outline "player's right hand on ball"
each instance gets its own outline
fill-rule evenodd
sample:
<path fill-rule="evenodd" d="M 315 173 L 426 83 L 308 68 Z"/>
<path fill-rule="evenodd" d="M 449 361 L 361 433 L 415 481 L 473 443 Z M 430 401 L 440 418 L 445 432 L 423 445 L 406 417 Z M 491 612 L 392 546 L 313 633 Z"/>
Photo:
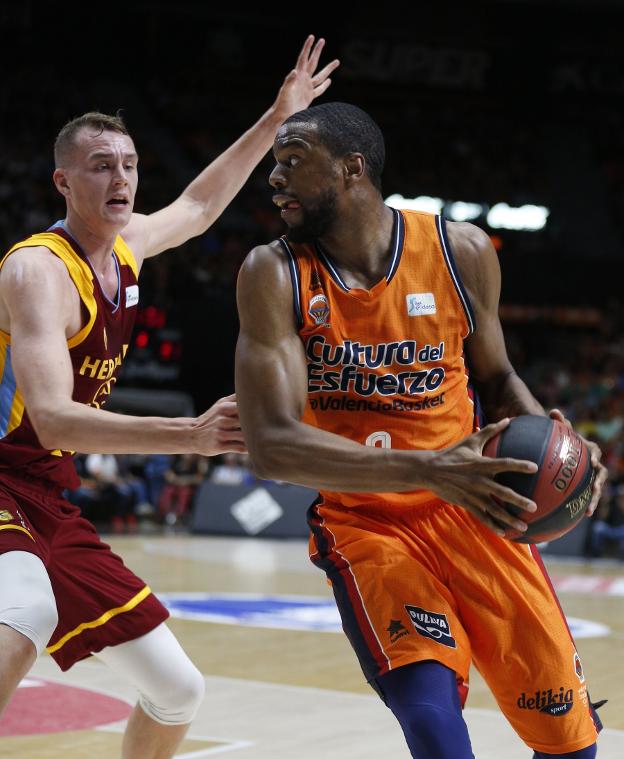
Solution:
<path fill-rule="evenodd" d="M 527 525 L 509 512 L 502 504 L 506 502 L 514 505 L 525 511 L 533 512 L 537 508 L 534 502 L 495 481 L 494 477 L 499 473 L 508 471 L 532 474 L 537 471 L 537 465 L 533 462 L 509 458 L 489 458 L 482 455 L 483 448 L 487 441 L 507 427 L 510 420 L 505 419 L 487 426 L 453 446 L 433 454 L 428 475 L 430 489 L 445 501 L 465 508 L 502 538 L 505 533 L 499 523 L 523 532 L 527 529 Z"/>
<path fill-rule="evenodd" d="M 240 424 L 235 393 L 219 400 L 205 412 L 195 420 L 193 427 L 193 447 L 196 453 L 206 456 L 211 456 L 229 452 L 247 453 Z"/>

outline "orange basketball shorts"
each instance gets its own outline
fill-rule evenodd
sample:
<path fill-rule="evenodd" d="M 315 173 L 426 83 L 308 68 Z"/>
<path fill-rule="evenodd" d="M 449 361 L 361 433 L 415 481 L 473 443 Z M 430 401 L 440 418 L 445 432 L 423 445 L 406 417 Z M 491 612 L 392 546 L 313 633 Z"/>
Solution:
<path fill-rule="evenodd" d="M 486 680 L 500 707 L 520 737 L 534 750 L 556 754 L 578 750 L 594 743 L 601 724 L 589 700 L 584 672 L 567 624 L 536 547 L 500 539 L 465 510 L 439 501 L 413 507 L 380 505 L 349 508 L 320 499 L 309 510 L 311 561 L 326 572 L 334 591 L 343 626 L 368 681 L 375 687 L 376 678 L 402 665 L 432 659 L 457 672 L 460 693 L 467 684 L 471 661 Z"/>

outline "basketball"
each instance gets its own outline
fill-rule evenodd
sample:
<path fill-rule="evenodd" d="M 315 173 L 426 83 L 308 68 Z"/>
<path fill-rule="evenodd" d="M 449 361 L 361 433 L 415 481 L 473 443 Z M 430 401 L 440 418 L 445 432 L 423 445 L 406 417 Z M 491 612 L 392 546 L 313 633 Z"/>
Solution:
<path fill-rule="evenodd" d="M 497 482 L 534 501 L 538 507 L 535 512 L 527 512 L 512 504 L 503 504 L 509 511 L 528 524 L 527 532 L 521 533 L 501 524 L 507 531 L 506 537 L 516 542 L 537 543 L 557 539 L 573 529 L 583 517 L 591 498 L 594 473 L 588 448 L 579 435 L 563 423 L 548 417 L 524 415 L 512 419 L 508 427 L 487 442 L 483 450 L 483 456 L 496 458 L 505 457 L 532 461 L 538 465 L 538 471 L 533 474 L 510 472 L 499 473 L 495 478 Z"/>

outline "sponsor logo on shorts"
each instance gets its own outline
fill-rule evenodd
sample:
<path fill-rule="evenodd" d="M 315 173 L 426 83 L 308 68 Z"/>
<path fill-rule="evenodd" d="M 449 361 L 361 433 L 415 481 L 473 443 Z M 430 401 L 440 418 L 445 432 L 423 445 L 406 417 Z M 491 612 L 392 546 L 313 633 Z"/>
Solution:
<path fill-rule="evenodd" d="M 425 610 L 419 607 L 409 605 L 405 605 L 405 608 L 408 613 L 416 631 L 422 636 L 433 640 L 436 642 L 451 648 L 456 648 L 456 642 L 451 633 L 447 617 L 443 614 Z"/>
<path fill-rule="evenodd" d="M 387 631 L 390 635 L 390 644 L 394 643 L 401 638 L 409 634 L 409 632 L 400 620 L 391 619 Z"/>
<path fill-rule="evenodd" d="M 0 522 L 4 522 L 13 521 L 14 517 L 13 516 L 9 511 L 5 510 L 0 510 Z"/>
<path fill-rule="evenodd" d="M 550 689 L 536 691 L 535 694 L 528 694 L 523 692 L 517 700 L 518 708 L 538 711 L 555 717 L 562 716 L 568 712 L 573 708 L 573 689 L 565 690 L 562 686 L 557 690 Z"/>
<path fill-rule="evenodd" d="M 574 663 L 575 671 L 581 683 L 584 683 L 585 678 L 581 661 L 579 656 L 577 652 L 575 652 L 574 657 Z"/>

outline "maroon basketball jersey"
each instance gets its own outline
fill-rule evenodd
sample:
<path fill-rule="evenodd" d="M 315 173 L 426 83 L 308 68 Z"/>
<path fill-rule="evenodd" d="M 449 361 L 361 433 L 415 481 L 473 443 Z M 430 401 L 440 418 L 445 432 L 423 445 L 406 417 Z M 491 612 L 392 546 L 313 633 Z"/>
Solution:
<path fill-rule="evenodd" d="M 34 235 L 12 247 L 0 263 L 0 268 L 12 252 L 20 248 L 43 246 L 63 260 L 70 276 L 80 295 L 83 315 L 83 328 L 67 341 L 73 368 L 74 380 L 73 400 L 98 408 L 103 406 L 117 380 L 121 364 L 129 346 L 138 302 L 138 268 L 131 250 L 120 236 L 116 238 L 113 254 L 118 273 L 118 288 L 116 300 L 111 301 L 104 292 L 85 254 L 62 226 L 56 226 L 46 232 Z M 43 479 L 63 487 L 74 488 L 80 483 L 72 459 L 72 452 L 56 450 L 50 451 L 42 447 L 30 420 L 19 388 L 16 383 L 11 363 L 11 335 L 0 332 L 0 470 L 9 468 L 15 473 Z"/>

